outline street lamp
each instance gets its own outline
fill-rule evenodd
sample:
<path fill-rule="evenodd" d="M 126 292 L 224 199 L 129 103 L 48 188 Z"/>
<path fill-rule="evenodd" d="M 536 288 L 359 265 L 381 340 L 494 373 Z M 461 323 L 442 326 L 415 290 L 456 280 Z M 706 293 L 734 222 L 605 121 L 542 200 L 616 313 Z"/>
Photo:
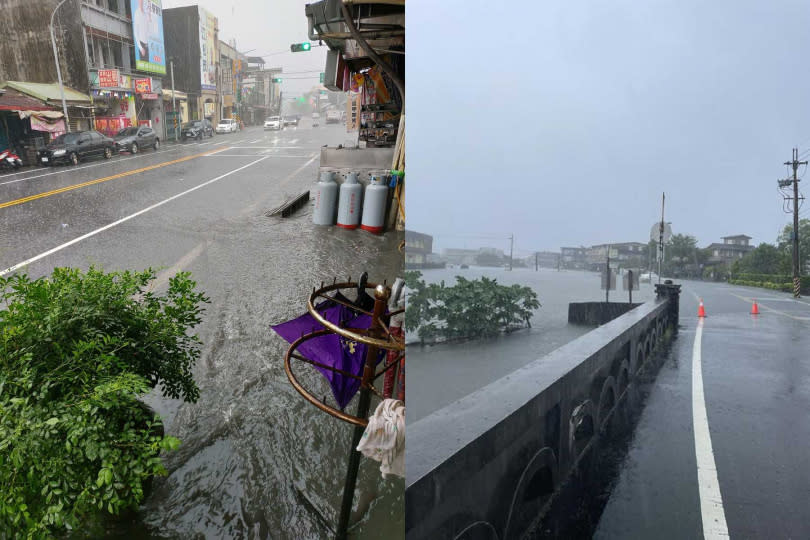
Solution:
<path fill-rule="evenodd" d="M 57 11 L 67 0 L 61 0 L 52 13 L 50 24 L 50 33 L 53 49 L 54 58 L 56 66 L 58 81 L 61 95 L 62 105 L 65 120 L 66 132 L 70 131 L 69 121 L 65 98 L 64 89 L 58 57 L 57 49 L 54 32 L 54 17 Z"/>

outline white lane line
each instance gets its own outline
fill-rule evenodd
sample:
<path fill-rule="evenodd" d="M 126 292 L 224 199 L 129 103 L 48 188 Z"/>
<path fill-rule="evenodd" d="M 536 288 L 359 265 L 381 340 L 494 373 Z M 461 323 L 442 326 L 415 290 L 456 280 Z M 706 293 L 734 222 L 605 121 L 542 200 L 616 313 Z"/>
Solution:
<path fill-rule="evenodd" d="M 293 145 L 297 143 L 300 140 L 298 139 L 293 139 L 289 141 L 289 144 L 293 144 Z"/>
<path fill-rule="evenodd" d="M 252 145 L 250 146 L 231 146 L 231 148 L 236 149 L 297 149 L 299 150 L 303 148 L 302 146 L 260 146 Z"/>
<path fill-rule="evenodd" d="M 699 494 L 704 538 L 709 539 L 729 538 L 712 446 L 705 402 L 702 374 L 701 349 L 702 336 L 704 321 L 700 319 L 697 327 L 693 349 L 692 380 L 692 392 L 693 418 Z"/>
<path fill-rule="evenodd" d="M 172 201 L 249 167 L 268 158 L 262 157 L 238 168 L 170 197 L 139 211 L 76 238 L 58 246 L 19 263 L 4 270 L 0 271 L 0 277 L 8 274 L 70 246 L 112 228 Z"/>
<path fill-rule="evenodd" d="M 254 154 L 215 154 L 203 156 L 201 157 L 237 157 L 246 158 L 255 157 L 261 155 L 267 155 L 267 157 L 280 158 L 286 158 L 307 159 L 313 157 L 313 154 L 298 155 L 284 154 L 270 154 L 267 150 Z"/>
<path fill-rule="evenodd" d="M 147 157 L 153 154 L 159 154 L 167 152 L 172 152 L 180 149 L 182 147 L 176 147 L 163 150 L 156 151 L 148 154 L 140 154 L 108 161 L 107 160 L 97 163 L 82 166 L 72 167 L 68 166 L 61 170 L 41 174 L 17 179 L 12 181 L 0 182 L 0 185 L 4 185 L 37 178 L 59 174 L 69 173 L 78 170 L 105 165 L 113 165 L 113 164 L 132 159 Z M 19 175 L 24 173 L 15 173 Z M 36 172 L 34 171 L 25 171 L 28 172 Z"/>

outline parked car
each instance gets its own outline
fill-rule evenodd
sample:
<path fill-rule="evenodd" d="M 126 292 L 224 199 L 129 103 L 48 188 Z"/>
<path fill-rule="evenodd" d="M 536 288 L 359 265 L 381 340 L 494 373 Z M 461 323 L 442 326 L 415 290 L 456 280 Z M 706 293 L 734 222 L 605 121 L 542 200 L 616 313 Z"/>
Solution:
<path fill-rule="evenodd" d="M 274 130 L 280 130 L 284 127 L 281 118 L 278 116 L 271 116 L 265 119 L 264 126 L 264 131 L 269 129 Z"/>
<path fill-rule="evenodd" d="M 122 129 L 114 137 L 115 144 L 117 152 L 126 151 L 136 155 L 141 149 L 150 148 L 159 149 L 160 143 L 159 138 L 154 130 L 147 126 L 134 126 Z"/>
<path fill-rule="evenodd" d="M 181 134 L 181 138 L 184 140 L 190 138 L 200 140 L 204 137 L 207 136 L 213 137 L 214 133 L 214 129 L 212 123 L 207 119 L 202 120 L 197 120 L 185 123 L 182 125 Z"/>
<path fill-rule="evenodd" d="M 298 125 L 298 117 L 294 116 L 287 116 L 283 117 L 283 124 L 285 127 L 289 125 L 293 125 L 297 127 Z"/>
<path fill-rule="evenodd" d="M 61 162 L 76 164 L 81 160 L 95 156 L 102 156 L 106 159 L 110 159 L 115 151 L 115 143 L 113 139 L 93 130 L 67 133 L 58 136 L 43 149 L 37 152 L 37 162 L 44 165 L 51 165 Z"/>
<path fill-rule="evenodd" d="M 329 110 L 326 114 L 326 123 L 328 124 L 335 123 L 339 123 L 341 120 L 341 115 L 340 111 L 336 110 Z"/>
<path fill-rule="evenodd" d="M 221 119 L 219 123 L 216 128 L 216 133 L 234 133 L 238 131 L 239 127 L 238 123 L 233 119 L 225 118 L 227 119 Z"/>

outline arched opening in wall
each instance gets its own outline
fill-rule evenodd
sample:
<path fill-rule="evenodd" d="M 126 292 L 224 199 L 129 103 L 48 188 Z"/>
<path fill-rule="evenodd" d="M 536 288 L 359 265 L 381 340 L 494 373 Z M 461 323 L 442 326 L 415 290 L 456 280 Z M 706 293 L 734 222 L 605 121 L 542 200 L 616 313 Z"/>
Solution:
<path fill-rule="evenodd" d="M 576 421 L 573 434 L 573 454 L 575 458 L 579 457 L 585 449 L 595 434 L 595 429 L 593 417 L 590 415 L 584 415 Z"/>
<path fill-rule="evenodd" d="M 636 358 L 635 373 L 638 374 L 642 369 L 646 360 L 646 356 L 642 345 L 639 346 L 636 352 Z"/>
<path fill-rule="evenodd" d="M 554 480 L 551 468 L 547 467 L 543 467 L 534 473 L 534 474 L 527 484 L 526 488 L 523 495 L 523 501 L 524 503 L 536 500 L 541 497 L 546 497 L 552 494 L 554 490 Z"/>

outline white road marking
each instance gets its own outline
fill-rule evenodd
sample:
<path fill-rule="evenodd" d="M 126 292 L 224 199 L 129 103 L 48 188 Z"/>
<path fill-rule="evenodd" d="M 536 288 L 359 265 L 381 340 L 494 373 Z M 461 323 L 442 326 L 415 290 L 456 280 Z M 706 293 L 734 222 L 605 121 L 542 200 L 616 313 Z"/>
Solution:
<path fill-rule="evenodd" d="M 252 145 L 250 146 L 231 146 L 231 148 L 236 149 L 297 149 L 299 150 L 303 148 L 300 146 L 258 146 Z"/>
<path fill-rule="evenodd" d="M 704 538 L 709 539 L 716 539 L 729 537 L 713 452 L 705 402 L 702 374 L 701 347 L 704 319 L 699 319 L 693 349 L 692 380 L 692 392 L 693 418 L 699 494 Z"/>
<path fill-rule="evenodd" d="M 209 156 L 202 156 L 205 157 L 239 157 L 243 158 L 250 157 L 256 157 L 260 155 L 267 155 L 268 157 L 279 158 L 292 158 L 305 159 L 313 157 L 313 154 L 298 155 L 286 154 L 270 154 L 268 150 L 264 150 L 256 154 L 213 154 Z"/>
<path fill-rule="evenodd" d="M 293 139 L 288 142 L 291 144 L 295 144 L 300 140 L 298 139 Z"/>
<path fill-rule="evenodd" d="M 79 242 L 112 228 L 172 201 L 233 174 L 249 167 L 268 158 L 262 157 L 247 164 L 205 182 L 161 201 L 148 207 L 74 239 L 19 263 L 4 270 L 0 271 L 0 276 L 3 276 L 64 249 Z"/>

